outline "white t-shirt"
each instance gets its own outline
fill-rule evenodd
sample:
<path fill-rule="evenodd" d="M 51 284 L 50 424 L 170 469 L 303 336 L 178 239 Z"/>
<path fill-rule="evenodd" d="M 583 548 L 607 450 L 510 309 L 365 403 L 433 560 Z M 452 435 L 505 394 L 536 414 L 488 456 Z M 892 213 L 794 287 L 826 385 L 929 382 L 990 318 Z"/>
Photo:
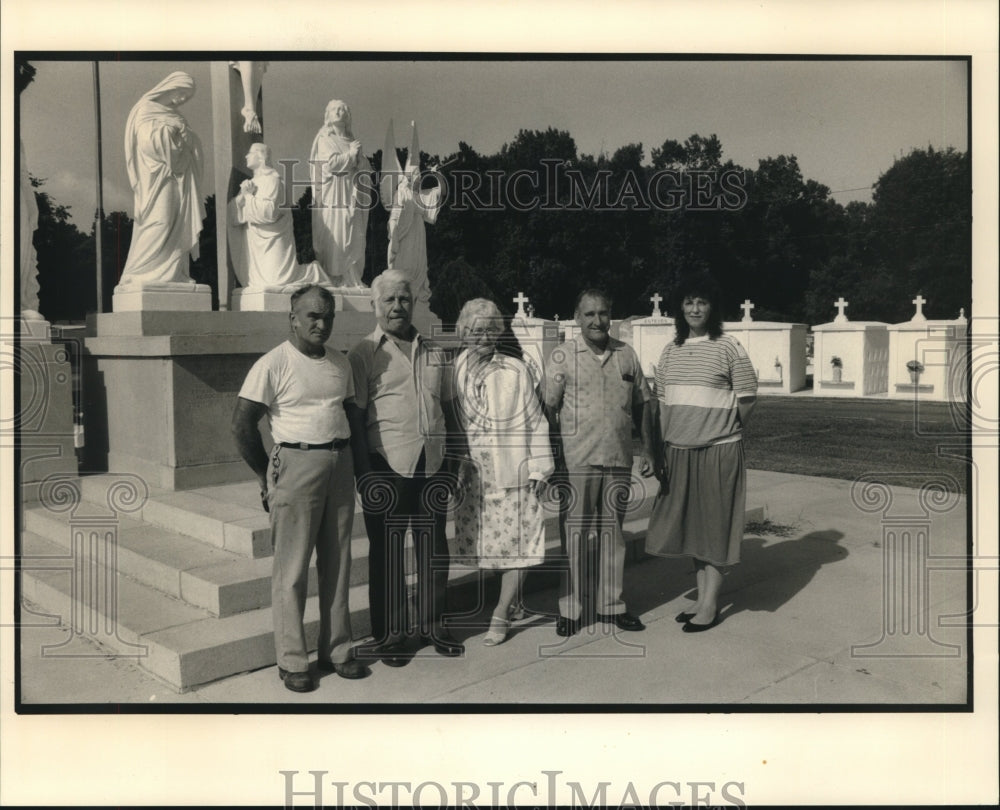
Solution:
<path fill-rule="evenodd" d="M 350 431 L 343 404 L 354 397 L 354 385 L 350 362 L 340 353 L 327 349 L 324 358 L 312 358 L 302 353 L 288 340 L 264 355 L 253 365 L 239 393 L 240 397 L 267 405 L 271 432 L 275 442 L 322 444 L 337 439 L 349 438 Z"/>

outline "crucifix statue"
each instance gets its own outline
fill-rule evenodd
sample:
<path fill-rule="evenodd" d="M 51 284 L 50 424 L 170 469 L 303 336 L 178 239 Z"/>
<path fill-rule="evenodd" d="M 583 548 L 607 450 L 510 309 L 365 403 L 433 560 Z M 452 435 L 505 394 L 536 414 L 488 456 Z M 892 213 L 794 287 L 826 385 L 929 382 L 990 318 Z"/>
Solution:
<path fill-rule="evenodd" d="M 514 316 L 522 318 L 528 317 L 527 313 L 524 308 L 524 305 L 529 301 L 528 297 L 523 294 L 520 290 L 517 295 L 511 300 L 519 306 Z"/>
<path fill-rule="evenodd" d="M 653 310 L 650 317 L 662 317 L 662 312 L 660 308 L 660 304 L 663 300 L 657 291 L 649 300 L 653 303 Z"/>
<path fill-rule="evenodd" d="M 841 295 L 836 302 L 834 302 L 838 309 L 838 313 L 833 322 L 847 322 L 848 320 L 843 310 L 849 305 Z"/>

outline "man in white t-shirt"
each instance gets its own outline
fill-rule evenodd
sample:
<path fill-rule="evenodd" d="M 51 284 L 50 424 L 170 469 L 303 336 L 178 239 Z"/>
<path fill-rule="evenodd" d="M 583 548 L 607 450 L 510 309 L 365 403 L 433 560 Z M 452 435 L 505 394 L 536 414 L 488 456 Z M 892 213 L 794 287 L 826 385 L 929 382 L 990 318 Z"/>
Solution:
<path fill-rule="evenodd" d="M 354 508 L 353 468 L 349 426 L 343 406 L 355 398 L 351 366 L 343 354 L 325 349 L 334 321 L 334 298 L 325 288 L 309 284 L 291 295 L 290 338 L 257 360 L 240 390 L 231 427 L 241 455 L 259 479 L 263 508 L 270 513 L 273 546 L 272 601 L 276 655 L 280 676 L 288 690 L 308 692 L 316 686 L 310 674 L 303 620 L 311 555 L 316 550 L 320 614 L 318 668 L 353 680 L 370 674 L 368 668 L 353 658 L 348 592 L 350 585 L 350 547 Z M 257 423 L 266 414 L 275 445 L 266 453 Z"/>

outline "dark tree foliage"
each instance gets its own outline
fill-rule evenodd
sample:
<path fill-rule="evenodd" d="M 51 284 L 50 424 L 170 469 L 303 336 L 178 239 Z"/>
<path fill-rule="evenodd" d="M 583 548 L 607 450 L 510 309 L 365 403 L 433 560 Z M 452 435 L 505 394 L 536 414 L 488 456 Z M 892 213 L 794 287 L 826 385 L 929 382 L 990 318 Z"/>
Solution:
<path fill-rule="evenodd" d="M 872 204 L 850 203 L 842 215 L 842 236 L 828 262 L 822 264 L 805 295 L 807 317 L 812 324 L 832 320 L 832 302 L 841 294 L 850 302 L 849 315 L 853 320 L 877 320 L 892 323 L 907 320 L 914 314 L 913 298 L 920 293 L 928 301 L 923 311 L 929 318 L 952 319 L 963 309 L 971 313 L 971 167 L 967 153 L 929 148 L 914 151 L 900 159 L 876 181 Z"/>
<path fill-rule="evenodd" d="M 39 311 L 51 322 L 66 320 L 82 320 L 88 312 L 96 311 L 96 283 L 93 238 L 82 233 L 70 222 L 70 207 L 55 203 L 46 192 L 35 191 L 39 211 L 38 226 L 32 239 L 37 255 L 39 290 Z M 32 178 L 33 187 L 38 188 L 45 182 Z"/>
<path fill-rule="evenodd" d="M 528 294 L 538 316 L 570 318 L 577 291 L 592 285 L 612 292 L 615 318 L 648 314 L 653 292 L 668 300 L 678 276 L 696 270 L 710 270 L 722 285 L 724 318 L 737 319 L 744 297 L 755 301 L 754 319 L 823 323 L 832 319 L 836 297 L 845 296 L 852 320 L 903 321 L 913 314 L 912 297 L 923 294 L 928 318 L 955 318 L 962 307 L 971 312 L 971 176 L 968 155 L 954 150 L 916 150 L 898 161 L 875 182 L 872 203 L 837 204 L 826 187 L 804 177 L 794 155 L 763 158 L 753 170 L 726 160 L 719 138 L 694 134 L 682 142 L 669 139 L 651 150 L 647 164 L 643 144 L 627 144 L 608 154 L 580 155 L 570 133 L 550 128 L 544 131 L 522 130 L 494 155 L 481 155 L 466 142 L 445 158 L 421 154 L 423 170 L 433 170 L 444 186 L 446 204 L 427 233 L 432 311 L 452 324 L 465 300 L 489 296 L 509 315 L 517 292 Z M 94 234 L 82 235 L 69 221 L 67 209 L 40 193 L 41 224 L 34 240 L 39 251 L 42 312 L 49 317 L 79 319 L 94 308 Z M 105 217 L 102 234 L 106 284 L 117 282 L 129 248 L 132 221 L 118 211 Z M 365 280 L 369 283 L 387 264 L 388 212 L 377 195 L 370 195 Z M 191 264 L 192 277 L 211 286 L 217 307 L 214 197 L 209 196 L 199 259 Z M 292 211 L 298 261 L 312 261 L 311 190 L 306 188 Z M 370 188 L 377 188 L 383 161 L 380 150 L 373 155 Z M 406 150 L 396 150 L 401 167 L 406 165 Z"/>

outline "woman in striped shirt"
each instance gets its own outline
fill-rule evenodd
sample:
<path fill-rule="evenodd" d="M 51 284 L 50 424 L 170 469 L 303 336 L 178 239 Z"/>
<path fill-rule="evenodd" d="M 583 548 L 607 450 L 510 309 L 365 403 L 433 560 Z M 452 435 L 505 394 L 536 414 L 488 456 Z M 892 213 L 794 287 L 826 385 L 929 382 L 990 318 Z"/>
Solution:
<path fill-rule="evenodd" d="M 677 337 L 664 348 L 656 369 L 661 444 L 657 467 L 664 485 L 650 518 L 645 551 L 662 556 L 690 556 L 694 560 L 697 588 L 696 602 L 676 617 L 685 632 L 701 632 L 718 624 L 718 597 L 724 568 L 738 562 L 745 523 L 745 472 L 742 432 L 756 399 L 757 378 L 744 348 L 731 336 L 723 334 L 720 290 L 710 275 L 702 274 L 681 280 L 673 298 Z"/>

